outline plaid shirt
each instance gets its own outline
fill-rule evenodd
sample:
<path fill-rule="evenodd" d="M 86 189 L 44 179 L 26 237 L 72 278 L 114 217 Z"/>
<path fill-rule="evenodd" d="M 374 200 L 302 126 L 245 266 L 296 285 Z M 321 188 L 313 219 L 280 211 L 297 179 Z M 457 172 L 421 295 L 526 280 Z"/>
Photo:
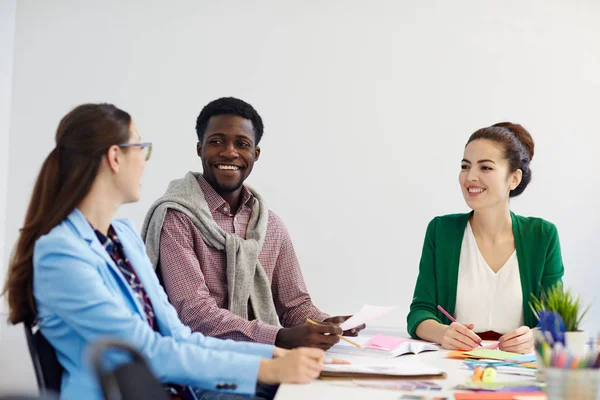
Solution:
<path fill-rule="evenodd" d="M 131 287 L 135 295 L 136 299 L 145 312 L 148 323 L 152 329 L 157 330 L 157 326 L 153 307 L 147 294 L 132 265 L 126 257 L 121 243 L 112 225 L 109 228 L 106 236 L 99 231 L 94 229 L 96 235 L 102 245 L 115 263 L 127 282 Z"/>
<path fill-rule="evenodd" d="M 160 266 L 164 285 L 170 301 L 176 309 L 181 320 L 193 330 L 214 337 L 274 344 L 279 327 L 268 325 L 256 320 L 246 320 L 228 311 L 228 296 L 225 252 L 209 247 L 203 240 L 200 231 L 186 215 L 174 210 L 168 210 L 163 224 L 160 241 Z M 314 306 L 308 293 L 289 234 L 282 221 L 277 215 L 270 211 L 264 244 L 258 258 L 270 281 L 274 304 L 281 323 L 285 328 L 305 323 L 307 318 L 320 321 L 328 317 Z M 231 214 L 228 204 L 202 177 L 198 176 L 199 187 L 203 192 L 214 220 L 225 232 L 237 234 L 245 240 L 247 227 L 255 198 L 247 188 L 243 187 L 241 204 L 236 215 Z"/>

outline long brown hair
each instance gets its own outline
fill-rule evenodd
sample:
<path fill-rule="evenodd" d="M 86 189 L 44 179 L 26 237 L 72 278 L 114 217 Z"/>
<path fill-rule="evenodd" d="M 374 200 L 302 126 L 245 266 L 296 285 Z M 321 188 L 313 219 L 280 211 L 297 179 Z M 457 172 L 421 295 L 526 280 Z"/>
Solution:
<path fill-rule="evenodd" d="M 8 274 L 2 294 L 7 294 L 9 309 L 9 320 L 14 324 L 25 321 L 30 322 L 35 318 L 36 309 L 33 291 L 33 255 L 35 242 L 41 236 L 46 234 L 64 219 L 78 206 L 88 193 L 95 179 L 104 155 L 111 146 L 127 143 L 129 139 L 131 119 L 129 114 L 111 104 L 85 104 L 77 107 L 63 117 L 56 131 L 56 147 L 52 150 L 43 163 L 35 184 L 23 226 L 10 260 Z"/>

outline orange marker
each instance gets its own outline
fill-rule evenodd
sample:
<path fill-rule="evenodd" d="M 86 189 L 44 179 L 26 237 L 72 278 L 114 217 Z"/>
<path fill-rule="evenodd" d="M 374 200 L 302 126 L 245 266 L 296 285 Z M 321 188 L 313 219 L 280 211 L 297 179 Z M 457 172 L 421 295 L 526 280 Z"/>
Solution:
<path fill-rule="evenodd" d="M 474 382 L 481 382 L 484 371 L 483 367 L 480 365 L 479 365 L 474 368 L 472 380 Z"/>

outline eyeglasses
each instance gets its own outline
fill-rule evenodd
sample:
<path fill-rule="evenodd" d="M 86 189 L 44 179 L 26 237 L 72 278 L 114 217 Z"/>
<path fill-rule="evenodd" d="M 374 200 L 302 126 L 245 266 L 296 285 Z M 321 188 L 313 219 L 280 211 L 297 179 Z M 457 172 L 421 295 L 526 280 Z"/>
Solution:
<path fill-rule="evenodd" d="M 128 143 L 117 145 L 122 148 L 135 147 L 140 147 L 144 153 L 145 155 L 145 160 L 148 161 L 151 155 L 152 151 L 152 143 L 150 142 L 145 142 L 141 143 Z"/>

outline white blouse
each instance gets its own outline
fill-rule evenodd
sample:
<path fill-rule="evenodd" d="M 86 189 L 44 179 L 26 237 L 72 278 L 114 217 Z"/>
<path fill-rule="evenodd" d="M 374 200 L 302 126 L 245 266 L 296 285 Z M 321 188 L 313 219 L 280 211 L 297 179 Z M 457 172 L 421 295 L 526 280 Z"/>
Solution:
<path fill-rule="evenodd" d="M 515 329 L 523 325 L 523 299 L 517 255 L 515 250 L 500 270 L 496 273 L 488 266 L 479 249 L 470 224 L 468 222 L 463 239 L 460 257 L 455 314 L 456 321 L 465 324 L 475 324 L 474 331 L 479 332 L 492 331 L 503 334 Z"/>

